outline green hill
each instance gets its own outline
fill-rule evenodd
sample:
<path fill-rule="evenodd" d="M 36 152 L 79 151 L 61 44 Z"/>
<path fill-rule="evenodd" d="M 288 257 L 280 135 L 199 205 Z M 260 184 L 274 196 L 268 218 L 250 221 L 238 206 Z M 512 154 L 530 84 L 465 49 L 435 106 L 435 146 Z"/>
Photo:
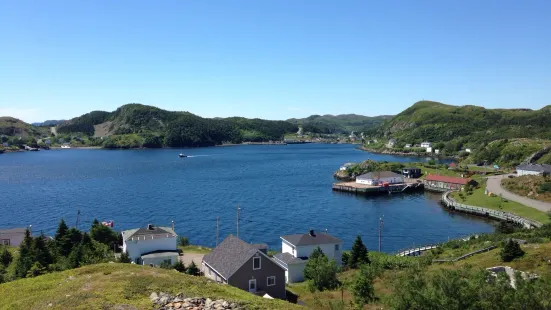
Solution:
<path fill-rule="evenodd" d="M 173 294 L 183 293 L 186 297 L 201 297 L 225 300 L 238 303 L 248 309 L 300 309 L 301 307 L 279 300 L 271 300 L 262 298 L 228 285 L 217 284 L 202 277 L 195 277 L 179 273 L 175 271 L 129 264 L 108 263 L 86 266 L 81 268 L 47 274 L 33 278 L 28 278 L 0 284 L 0 309 L 152 309 L 152 304 L 148 297 L 153 292 L 162 292 Z"/>
<path fill-rule="evenodd" d="M 4 135 L 10 137 L 21 137 L 22 139 L 26 139 L 32 137 L 39 137 L 45 135 L 45 131 L 43 129 L 34 127 L 33 126 L 13 117 L 0 117 L 0 135 Z"/>
<path fill-rule="evenodd" d="M 342 115 L 312 115 L 306 118 L 298 119 L 295 118 L 286 120 L 294 124 L 303 126 L 304 132 L 310 132 L 326 134 L 343 133 L 349 134 L 352 131 L 359 132 L 363 132 L 371 130 L 382 124 L 386 120 L 392 118 L 392 116 L 385 115 L 381 116 L 371 117 L 353 114 L 344 114 Z"/>
<path fill-rule="evenodd" d="M 257 119 L 249 119 L 236 117 L 230 118 L 203 118 L 188 112 L 175 112 L 163 110 L 155 107 L 138 104 L 127 104 L 113 112 L 95 111 L 80 116 L 58 126 L 56 131 L 60 134 L 74 134 L 78 133 L 93 137 L 110 137 L 101 141 L 104 147 L 159 147 L 208 146 L 226 143 L 239 143 L 245 141 L 256 141 L 281 140 L 286 133 L 296 132 L 298 127 L 288 122 Z"/>
<path fill-rule="evenodd" d="M 475 106 L 455 106 L 429 101 L 420 101 L 381 125 L 376 131 L 377 136 L 397 139 L 399 143 L 419 143 L 425 141 L 444 143 L 445 150 L 451 153 L 456 152 L 466 147 L 475 149 L 482 148 L 489 142 L 501 139 L 522 138 L 532 138 L 551 139 L 551 106 L 547 106 L 539 110 L 521 109 L 487 109 Z"/>

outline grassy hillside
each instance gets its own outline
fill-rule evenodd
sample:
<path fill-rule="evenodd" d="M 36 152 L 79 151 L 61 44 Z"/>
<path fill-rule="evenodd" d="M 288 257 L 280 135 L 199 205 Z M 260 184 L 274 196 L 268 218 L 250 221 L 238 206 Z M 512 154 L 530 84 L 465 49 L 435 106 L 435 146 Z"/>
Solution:
<path fill-rule="evenodd" d="M 551 178 L 547 178 L 540 176 L 521 176 L 516 178 L 508 179 L 504 179 L 502 182 L 502 186 L 513 193 L 533 199 L 551 203 Z"/>
<path fill-rule="evenodd" d="M 45 135 L 46 131 L 42 130 L 41 128 L 37 128 L 18 119 L 11 117 L 0 117 L 0 135 L 4 135 L 10 137 L 21 137 L 24 139 L 31 137 L 39 137 Z"/>
<path fill-rule="evenodd" d="M 181 274 L 175 271 L 141 266 L 130 264 L 118 264 L 113 263 L 89 266 L 6 283 L 0 285 L 0 309 L 152 309 L 152 304 L 148 297 L 152 291 L 160 291 L 172 294 L 184 293 L 188 297 L 205 297 L 213 299 L 223 299 L 241 304 L 250 309 L 302 309 L 298 306 L 279 300 L 270 300 L 258 297 L 233 287 L 214 283 L 203 277 L 197 277 Z"/>
<path fill-rule="evenodd" d="M 403 143 L 419 143 L 423 141 L 438 142 L 444 143 L 438 148 L 442 148 L 447 152 L 454 153 L 466 147 L 475 149 L 482 148 L 491 141 L 508 138 L 532 138 L 551 139 L 551 126 L 548 125 L 551 118 L 551 105 L 536 111 L 527 109 L 487 109 L 475 106 L 455 106 L 429 101 L 420 101 L 383 124 L 377 130 L 377 135 L 394 138 Z"/>
<path fill-rule="evenodd" d="M 551 140 L 537 139 L 529 139 L 523 138 L 521 139 L 502 139 L 493 141 L 482 147 L 473 151 L 465 160 L 466 163 L 481 163 L 486 161 L 490 164 L 495 163 L 502 166 L 514 167 L 519 164 L 528 160 L 533 155 L 539 151 L 551 146 Z M 544 163 L 550 158 L 549 154 L 545 154 L 537 162 Z"/>
<path fill-rule="evenodd" d="M 392 117 L 387 115 L 371 117 L 353 114 L 344 114 L 342 115 L 312 115 L 306 118 L 300 119 L 295 118 L 287 120 L 289 122 L 294 124 L 303 126 L 304 132 L 310 132 L 326 134 L 343 133 L 349 134 L 351 131 L 360 132 L 368 131 L 381 125 L 386 120 Z"/>

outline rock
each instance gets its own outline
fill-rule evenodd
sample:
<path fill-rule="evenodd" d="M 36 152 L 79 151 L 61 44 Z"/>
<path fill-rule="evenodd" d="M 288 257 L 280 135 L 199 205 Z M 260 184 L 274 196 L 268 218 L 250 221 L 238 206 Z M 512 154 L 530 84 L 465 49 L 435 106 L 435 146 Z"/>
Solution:
<path fill-rule="evenodd" d="M 174 303 L 173 307 L 176 309 L 181 309 L 182 305 L 183 304 L 179 302 L 175 302 L 177 303 Z"/>
<path fill-rule="evenodd" d="M 158 302 L 163 305 L 167 304 L 169 299 L 168 297 L 164 296 L 165 297 L 161 297 Z"/>
<path fill-rule="evenodd" d="M 173 307 L 174 306 L 172 302 L 169 303 L 165 305 L 168 307 Z"/>
<path fill-rule="evenodd" d="M 223 307 L 228 308 L 230 306 L 228 302 L 227 301 L 223 301 L 222 304 Z"/>
<path fill-rule="evenodd" d="M 180 303 L 184 301 L 179 297 L 177 297 L 173 299 L 173 302 L 176 302 L 174 303 L 179 302 Z"/>
<path fill-rule="evenodd" d="M 156 292 L 152 292 L 150 296 L 149 297 L 152 302 L 156 302 L 159 298 L 158 294 Z"/>
<path fill-rule="evenodd" d="M 53 305 L 54 304 L 50 303 L 49 302 L 48 307 L 52 307 Z"/>

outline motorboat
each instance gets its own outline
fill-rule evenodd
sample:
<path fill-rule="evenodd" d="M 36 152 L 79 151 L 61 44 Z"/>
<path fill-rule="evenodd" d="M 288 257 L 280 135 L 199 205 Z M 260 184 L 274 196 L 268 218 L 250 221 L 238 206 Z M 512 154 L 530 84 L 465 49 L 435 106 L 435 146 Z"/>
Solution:
<path fill-rule="evenodd" d="M 178 156 L 181 158 L 183 158 L 188 157 L 188 156 L 182 153 L 181 152 Z"/>
<path fill-rule="evenodd" d="M 72 148 L 68 145 L 65 144 L 60 146 L 62 147 L 60 148 L 64 149 L 68 149 Z"/>

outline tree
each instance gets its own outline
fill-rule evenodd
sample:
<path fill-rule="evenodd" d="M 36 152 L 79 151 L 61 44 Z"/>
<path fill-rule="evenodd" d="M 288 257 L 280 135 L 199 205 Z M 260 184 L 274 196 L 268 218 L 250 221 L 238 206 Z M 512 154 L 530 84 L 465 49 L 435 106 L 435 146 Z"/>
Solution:
<path fill-rule="evenodd" d="M 184 264 L 184 263 L 179 260 L 177 261 L 179 262 L 177 262 L 173 265 L 174 269 L 178 271 L 179 272 L 184 273 L 186 272 L 186 268 Z"/>
<path fill-rule="evenodd" d="M 184 247 L 189 245 L 189 239 L 187 237 L 181 236 L 178 239 L 178 243 L 180 246 L 184 246 Z"/>
<path fill-rule="evenodd" d="M 188 267 L 186 271 L 187 274 L 190 275 L 197 276 L 201 273 L 200 272 L 198 268 L 194 262 L 193 260 L 190 265 Z"/>
<path fill-rule="evenodd" d="M 13 257 L 10 251 L 8 251 L 7 247 L 4 247 L 1 253 L 0 254 L 0 265 L 2 265 L 5 267 L 6 267 L 13 261 Z"/>
<path fill-rule="evenodd" d="M 317 246 L 312 252 L 310 256 L 310 258 L 317 258 L 321 256 L 325 255 L 319 246 Z"/>
<path fill-rule="evenodd" d="M 53 258 L 49 250 L 46 245 L 45 241 L 45 237 L 41 232 L 41 235 L 35 238 L 34 238 L 32 246 L 32 251 L 34 254 L 34 260 L 39 263 L 42 267 L 46 267 L 53 263 Z"/>
<path fill-rule="evenodd" d="M 375 298 L 373 282 L 375 278 L 375 273 L 371 265 L 363 265 L 361 268 L 359 273 L 357 274 L 351 290 L 354 300 L 354 301 L 359 308 L 363 308 L 363 306 L 371 301 Z"/>
<path fill-rule="evenodd" d="M 518 257 L 524 256 L 525 252 L 521 249 L 519 244 L 511 239 L 509 239 L 501 251 L 500 256 L 501 254 L 502 261 L 507 262 L 509 262 Z"/>
<path fill-rule="evenodd" d="M 358 235 L 355 240 L 351 250 L 350 255 L 348 262 L 348 266 L 353 269 L 357 268 L 362 264 L 369 264 L 370 262 L 368 255 L 368 251 L 362 240 L 360 236 Z"/>
<path fill-rule="evenodd" d="M 74 247 L 69 256 L 68 263 L 70 268 L 77 268 L 81 266 L 82 265 L 83 257 L 84 257 L 83 248 L 81 244 L 78 244 L 78 245 Z"/>
<path fill-rule="evenodd" d="M 342 255 L 341 262 L 342 260 L 342 265 L 344 266 L 348 266 L 348 264 L 350 257 L 350 253 L 348 252 L 343 252 Z"/>
<path fill-rule="evenodd" d="M 326 255 L 315 250 L 309 258 L 304 270 L 304 275 L 307 280 L 310 280 L 309 288 L 312 292 L 316 290 L 321 291 L 334 289 L 338 287 L 340 283 L 337 278 L 337 273 L 338 269 L 335 260 L 329 261 Z"/>
<path fill-rule="evenodd" d="M 61 256 L 67 257 L 70 253 L 72 249 L 73 245 L 70 238 L 69 233 L 69 229 L 64 220 L 62 219 L 61 219 L 56 232 L 54 240 L 56 245 L 57 251 Z M 80 242 L 80 239 L 77 241 Z"/>
<path fill-rule="evenodd" d="M 35 277 L 43 274 L 46 273 L 46 270 L 38 261 L 34 263 L 27 273 L 26 277 Z"/>
<path fill-rule="evenodd" d="M 101 243 L 105 244 L 109 246 L 117 242 L 117 235 L 113 229 L 107 226 L 102 225 L 98 223 L 96 219 L 91 227 L 90 232 L 90 237 L 94 240 Z"/>
<path fill-rule="evenodd" d="M 131 263 L 131 259 L 127 251 L 123 252 L 122 252 L 118 260 L 119 263 Z"/>

